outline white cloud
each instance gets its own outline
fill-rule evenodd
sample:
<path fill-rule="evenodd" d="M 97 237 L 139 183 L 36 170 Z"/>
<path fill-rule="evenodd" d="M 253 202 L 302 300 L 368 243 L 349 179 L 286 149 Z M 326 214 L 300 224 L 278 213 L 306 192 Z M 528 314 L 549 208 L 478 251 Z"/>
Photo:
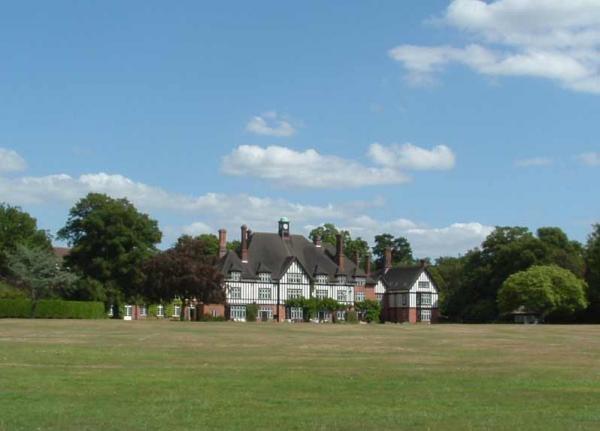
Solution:
<path fill-rule="evenodd" d="M 440 145 L 435 147 L 431 150 L 419 147 L 409 143 L 401 145 L 394 144 L 387 147 L 377 143 L 375 143 L 370 146 L 368 154 L 374 162 L 382 166 L 393 168 L 403 168 L 413 170 L 445 170 L 453 168 L 455 164 L 455 156 L 448 146 Z"/>
<path fill-rule="evenodd" d="M 183 227 L 182 230 L 183 233 L 188 235 L 195 236 L 203 234 L 208 234 L 213 233 L 213 234 L 217 231 L 212 228 L 207 224 L 203 222 L 194 222 L 190 224 Z"/>
<path fill-rule="evenodd" d="M 583 153 L 575 157 L 581 163 L 585 165 L 594 167 L 596 166 L 600 166 L 600 152 L 590 152 L 586 153 Z"/>
<path fill-rule="evenodd" d="M 525 168 L 525 167 L 548 166 L 553 164 L 553 160 L 549 158 L 545 157 L 532 157 L 534 158 L 518 159 L 514 161 L 515 167 L 520 167 Z"/>
<path fill-rule="evenodd" d="M 255 116 L 247 123 L 246 128 L 247 131 L 255 134 L 279 137 L 288 137 L 294 135 L 296 131 L 295 127 L 286 119 L 278 115 L 275 111 L 270 111 L 257 116 Z"/>
<path fill-rule="evenodd" d="M 369 150 L 369 155 L 375 165 L 370 166 L 351 160 L 332 155 L 324 155 L 313 149 L 300 151 L 280 146 L 263 147 L 252 145 L 242 145 L 236 148 L 222 160 L 222 171 L 230 175 L 255 177 L 275 182 L 279 185 L 321 188 L 343 188 L 407 183 L 410 179 L 405 170 L 420 170 L 449 169 L 454 166 L 455 156 L 447 146 L 437 146 L 430 151 L 410 144 L 399 146 L 394 145 L 387 147 L 374 143 Z"/>
<path fill-rule="evenodd" d="M 3 148 L 0 148 L 0 173 L 4 173 L 19 172 L 25 170 L 27 165 L 25 161 L 16 151 Z"/>
<path fill-rule="evenodd" d="M 391 58 L 403 64 L 407 71 L 409 81 L 417 84 L 430 83 L 435 73 L 441 71 L 448 63 L 460 63 L 482 74 L 496 76 L 531 76 L 554 80 L 573 90 L 600 94 L 600 2 L 596 0 L 499 0 L 491 2 L 476 0 L 453 0 L 441 22 L 463 31 L 476 42 L 465 47 L 400 45 L 388 51 Z"/>

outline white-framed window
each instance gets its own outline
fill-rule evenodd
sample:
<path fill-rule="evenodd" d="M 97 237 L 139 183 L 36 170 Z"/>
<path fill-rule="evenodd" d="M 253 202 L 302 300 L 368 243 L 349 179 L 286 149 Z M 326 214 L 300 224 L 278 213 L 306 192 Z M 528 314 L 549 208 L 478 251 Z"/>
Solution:
<path fill-rule="evenodd" d="M 114 306 L 111 304 L 109 307 L 107 315 L 109 316 L 107 317 L 114 317 Z"/>
<path fill-rule="evenodd" d="M 303 308 L 301 307 L 291 307 L 290 310 L 290 316 L 292 320 L 303 320 Z"/>
<path fill-rule="evenodd" d="M 146 305 L 142 305 L 139 307 L 140 311 L 140 316 L 142 317 L 146 317 L 147 315 L 147 307 Z"/>
<path fill-rule="evenodd" d="M 338 310 L 337 312 L 336 310 L 336 316 L 337 320 L 345 320 L 345 316 L 346 312 L 342 310 Z"/>
<path fill-rule="evenodd" d="M 295 298 L 300 298 L 303 296 L 302 293 L 302 289 L 288 289 L 288 298 L 292 299 Z"/>
<path fill-rule="evenodd" d="M 427 281 L 419 281 L 418 284 L 418 289 L 429 289 L 430 287 L 430 283 Z"/>
<path fill-rule="evenodd" d="M 259 280 L 263 282 L 271 282 L 272 276 L 271 278 L 271 273 L 267 272 L 262 272 L 260 273 L 259 274 Z"/>
<path fill-rule="evenodd" d="M 231 271 L 230 274 L 230 279 L 233 281 L 240 281 L 241 279 L 241 272 L 237 271 Z"/>
<path fill-rule="evenodd" d="M 408 294 L 403 294 L 401 295 L 402 301 L 402 306 L 407 306 L 408 304 Z"/>
<path fill-rule="evenodd" d="M 358 285 L 364 285 L 366 280 L 365 278 L 361 277 L 355 277 L 355 284 Z"/>
<path fill-rule="evenodd" d="M 272 295 L 272 289 L 269 287 L 262 287 L 258 289 L 258 295 L 259 299 L 263 300 L 267 300 L 271 299 Z"/>
<path fill-rule="evenodd" d="M 246 318 L 246 306 L 242 305 L 243 306 L 231 306 L 230 311 L 230 319 L 235 320 L 245 320 Z"/>
<path fill-rule="evenodd" d="M 346 290 L 340 289 L 337 292 L 337 301 L 346 301 L 347 299 L 347 294 Z"/>
<path fill-rule="evenodd" d="M 426 322 L 432 321 L 431 320 L 431 310 L 429 309 L 424 309 L 420 310 L 420 320 Z"/>
<path fill-rule="evenodd" d="M 157 317 L 164 317 L 164 306 L 162 305 L 158 305 L 157 308 Z"/>
<path fill-rule="evenodd" d="M 427 293 L 424 293 L 420 295 L 420 305 L 423 306 L 431 306 L 432 302 L 431 294 Z"/>
<path fill-rule="evenodd" d="M 212 309 L 211 312 L 211 316 L 213 317 L 217 317 L 218 315 L 218 313 L 216 309 Z"/>
<path fill-rule="evenodd" d="M 347 279 L 346 276 L 342 275 L 338 275 L 336 278 L 337 283 L 340 284 L 346 284 Z"/>
<path fill-rule="evenodd" d="M 383 299 L 383 293 L 376 293 L 376 297 L 377 301 L 380 301 L 380 303 Z"/>
<path fill-rule="evenodd" d="M 316 297 L 319 299 L 323 299 L 327 298 L 328 294 L 328 291 L 325 289 L 319 289 L 317 290 L 316 291 Z"/>
<path fill-rule="evenodd" d="M 365 293 L 361 291 L 359 291 L 355 293 L 355 301 L 360 302 L 364 301 L 365 299 Z"/>
<path fill-rule="evenodd" d="M 125 313 L 125 317 L 132 317 L 133 312 L 133 308 L 132 305 L 125 305 L 124 309 Z"/>
<path fill-rule="evenodd" d="M 395 305 L 394 296 L 396 295 L 392 294 L 389 294 L 388 297 L 388 306 L 390 307 L 394 307 Z"/>
<path fill-rule="evenodd" d="M 174 305 L 173 310 L 173 317 L 180 317 L 181 313 L 181 306 L 179 305 Z"/>
<path fill-rule="evenodd" d="M 316 283 L 319 284 L 327 284 L 328 282 L 328 276 L 326 275 L 317 275 L 316 278 Z"/>
<path fill-rule="evenodd" d="M 233 299 L 240 299 L 241 297 L 241 287 L 235 286 L 237 287 L 230 287 L 229 294 L 230 292 L 230 298 Z"/>
<path fill-rule="evenodd" d="M 296 273 L 288 273 L 287 276 L 287 282 L 290 283 L 303 283 L 303 278 L 302 274 Z"/>
<path fill-rule="evenodd" d="M 264 321 L 267 320 L 271 320 L 273 317 L 273 312 L 272 308 L 268 307 L 261 307 L 259 310 L 259 316 L 260 320 Z"/>

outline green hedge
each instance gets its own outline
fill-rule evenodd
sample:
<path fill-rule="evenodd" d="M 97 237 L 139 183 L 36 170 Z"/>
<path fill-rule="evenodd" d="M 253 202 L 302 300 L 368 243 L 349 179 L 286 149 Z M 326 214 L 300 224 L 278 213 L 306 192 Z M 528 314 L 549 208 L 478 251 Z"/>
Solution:
<path fill-rule="evenodd" d="M 100 302 L 76 301 L 52 300 L 40 300 L 33 311 L 33 305 L 31 300 L 25 299 L 12 299 L 10 300 L 0 300 L 0 318 L 28 318 L 32 317 L 41 318 L 84 319 L 96 319 L 107 318 L 106 314 L 104 304 Z"/>
<path fill-rule="evenodd" d="M 0 302 L 0 318 L 28 318 L 32 317 L 32 304 L 31 300 L 27 299 L 2 299 Z"/>

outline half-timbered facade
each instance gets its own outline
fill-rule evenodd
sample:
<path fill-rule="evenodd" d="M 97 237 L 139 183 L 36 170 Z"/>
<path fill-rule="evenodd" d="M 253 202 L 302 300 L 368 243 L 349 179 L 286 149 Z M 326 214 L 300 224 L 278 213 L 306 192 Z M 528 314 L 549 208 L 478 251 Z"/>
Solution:
<path fill-rule="evenodd" d="M 373 293 L 367 294 L 367 275 L 360 267 L 358 260 L 352 261 L 344 255 L 343 239 L 338 235 L 336 247 L 322 243 L 317 237 L 313 242 L 300 235 L 291 235 L 289 221 L 283 217 L 279 222 L 279 228 L 277 233 L 250 232 L 244 224 L 241 229 L 241 251 L 237 252 L 226 249 L 226 232 L 223 228 L 219 232 L 219 269 L 223 272 L 226 295 L 226 313 L 230 319 L 242 321 L 246 320 L 246 305 L 257 304 L 259 320 L 302 320 L 302 310 L 286 306 L 287 300 L 297 298 L 331 298 L 351 308 L 356 300 L 372 299 Z M 331 317 L 323 313 L 320 317 L 327 319 Z"/>

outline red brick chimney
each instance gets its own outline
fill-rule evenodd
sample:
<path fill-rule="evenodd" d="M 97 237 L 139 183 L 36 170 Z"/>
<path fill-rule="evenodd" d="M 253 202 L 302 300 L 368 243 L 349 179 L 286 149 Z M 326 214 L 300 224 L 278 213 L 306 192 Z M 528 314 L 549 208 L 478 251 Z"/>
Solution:
<path fill-rule="evenodd" d="M 248 262 L 248 229 L 246 225 L 245 224 L 241 226 L 241 260 L 244 264 Z"/>
<path fill-rule="evenodd" d="M 322 247 L 321 238 L 319 235 L 316 235 L 313 239 L 313 241 L 314 245 L 318 248 Z"/>
<path fill-rule="evenodd" d="M 371 273 L 371 253 L 367 253 L 366 258 L 366 273 L 368 277 Z"/>
<path fill-rule="evenodd" d="M 384 267 L 385 271 L 386 271 L 392 268 L 392 251 L 391 247 L 386 247 L 385 252 L 385 256 Z"/>
<path fill-rule="evenodd" d="M 336 237 L 336 263 L 338 266 L 340 272 L 343 272 L 345 270 L 344 251 L 343 237 L 341 234 L 337 234 Z"/>
<path fill-rule="evenodd" d="M 224 257 L 227 252 L 227 233 L 226 229 L 219 229 L 218 234 L 219 232 L 219 251 L 218 253 L 219 259 L 223 257 Z"/>

